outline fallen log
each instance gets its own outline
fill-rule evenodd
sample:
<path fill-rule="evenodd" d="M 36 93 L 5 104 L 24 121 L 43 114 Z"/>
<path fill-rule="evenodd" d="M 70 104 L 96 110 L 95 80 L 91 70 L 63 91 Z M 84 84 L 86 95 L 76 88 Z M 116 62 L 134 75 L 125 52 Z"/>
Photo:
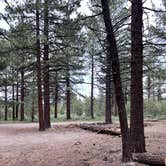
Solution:
<path fill-rule="evenodd" d="M 134 153 L 132 157 L 133 158 L 133 162 L 134 161 L 141 163 L 147 164 L 151 166 L 166 166 L 166 155 L 160 154 L 144 153 Z"/>
<path fill-rule="evenodd" d="M 99 134 L 107 134 L 116 136 L 120 136 L 121 134 L 120 129 L 118 128 L 113 127 L 115 128 L 108 127 L 108 125 L 104 126 L 103 124 L 99 125 L 101 124 L 80 124 L 80 128 L 86 130 L 88 130 L 93 132 L 97 132 Z"/>

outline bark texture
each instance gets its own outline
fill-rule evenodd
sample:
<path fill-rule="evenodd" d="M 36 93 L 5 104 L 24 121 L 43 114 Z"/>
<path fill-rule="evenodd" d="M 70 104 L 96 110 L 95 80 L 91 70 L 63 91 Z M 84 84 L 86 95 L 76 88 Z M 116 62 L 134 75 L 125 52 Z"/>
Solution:
<path fill-rule="evenodd" d="M 130 124 L 132 144 L 132 152 L 136 153 L 140 153 L 145 152 L 145 142 L 144 135 L 143 114 L 143 47 L 142 34 L 143 22 L 142 17 L 143 13 L 142 4 L 142 0 L 132 0 L 132 12 L 131 33 L 132 46 L 131 51 L 132 56 L 131 61 L 131 109 Z"/>
<path fill-rule="evenodd" d="M 41 59 L 40 61 L 41 57 L 40 44 L 40 35 L 39 20 L 39 4 L 40 6 L 39 0 L 36 0 L 35 6 L 36 8 L 36 48 L 37 64 L 36 62 L 37 68 L 37 79 L 38 95 L 38 105 L 39 121 L 39 131 L 43 131 L 45 130 L 44 121 L 43 109 L 42 98 L 42 88 L 41 84 L 42 86 L 41 79 Z"/>
<path fill-rule="evenodd" d="M 43 70 L 44 74 L 43 72 L 44 78 L 43 77 L 44 85 L 44 114 L 45 128 L 49 128 L 51 127 L 50 116 L 50 99 L 49 82 L 49 45 L 48 40 L 49 32 L 48 27 L 49 29 L 48 14 L 49 14 L 48 9 L 48 5 L 49 1 L 47 0 L 45 0 L 44 3 L 44 40 L 45 38 L 44 45 L 44 66 Z"/>

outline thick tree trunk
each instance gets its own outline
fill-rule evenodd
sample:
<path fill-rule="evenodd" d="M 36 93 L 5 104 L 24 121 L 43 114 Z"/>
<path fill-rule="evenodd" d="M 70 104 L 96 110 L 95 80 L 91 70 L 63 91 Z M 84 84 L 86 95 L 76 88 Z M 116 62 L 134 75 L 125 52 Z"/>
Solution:
<path fill-rule="evenodd" d="M 51 127 L 50 116 L 50 100 L 49 83 L 49 48 L 48 37 L 49 33 L 48 28 L 49 24 L 48 26 L 48 0 L 45 0 L 44 3 L 44 35 L 45 39 L 44 44 L 44 69 L 43 67 L 44 77 L 43 79 L 44 83 L 44 114 L 45 128 L 49 128 Z"/>
<path fill-rule="evenodd" d="M 25 87 L 24 82 L 24 69 L 21 69 L 21 100 L 20 113 L 20 121 L 24 121 L 24 95 L 25 97 L 24 90 L 24 85 Z"/>
<path fill-rule="evenodd" d="M 54 105 L 55 103 L 54 108 L 54 118 L 57 118 L 58 114 L 58 109 L 57 111 L 58 107 L 58 75 L 56 71 L 55 85 L 55 99 L 54 103 L 55 101 Z"/>
<path fill-rule="evenodd" d="M 91 118 L 94 119 L 94 55 L 91 55 L 91 100 L 90 104 Z"/>
<path fill-rule="evenodd" d="M 110 59 L 112 63 L 112 69 L 113 81 L 115 89 L 117 106 L 118 106 L 118 111 L 119 115 L 120 123 L 122 138 L 122 157 L 124 162 L 130 161 L 131 159 L 130 139 L 130 138 L 126 113 L 124 97 L 122 89 L 122 85 L 120 75 L 120 66 L 118 54 L 116 41 L 115 36 L 113 30 L 112 22 L 110 16 L 109 5 L 108 0 L 101 0 L 103 14 L 104 20 L 107 36 L 107 51 L 108 55 L 106 56 L 110 56 Z"/>
<path fill-rule="evenodd" d="M 132 56 L 131 61 L 131 106 L 130 121 L 130 125 L 132 144 L 132 152 L 136 153 L 140 153 L 145 152 L 145 141 L 144 137 L 143 112 L 143 49 L 142 34 L 143 22 L 142 17 L 143 13 L 142 4 L 142 0 L 132 0 L 132 18 L 131 29 L 132 45 L 131 52 Z"/>
<path fill-rule="evenodd" d="M 66 107 L 67 111 L 66 109 L 66 116 L 67 120 L 71 119 L 71 113 L 70 110 L 71 112 L 70 108 L 71 108 L 70 104 L 71 100 L 70 102 L 71 97 L 71 93 L 70 90 L 71 92 L 70 81 L 70 77 L 69 68 L 67 69 L 66 84 L 66 100 L 67 104 L 66 105 L 67 109 Z"/>
<path fill-rule="evenodd" d="M 41 64 L 40 60 L 41 58 L 40 43 L 40 36 L 39 15 L 39 7 L 40 5 L 39 0 L 36 0 L 36 5 L 35 3 L 36 11 L 36 47 L 37 64 L 36 62 L 37 68 L 37 79 L 38 95 L 38 105 L 39 121 L 39 131 L 43 131 L 45 130 L 44 121 L 43 107 L 42 100 L 42 89 L 41 74 Z"/>

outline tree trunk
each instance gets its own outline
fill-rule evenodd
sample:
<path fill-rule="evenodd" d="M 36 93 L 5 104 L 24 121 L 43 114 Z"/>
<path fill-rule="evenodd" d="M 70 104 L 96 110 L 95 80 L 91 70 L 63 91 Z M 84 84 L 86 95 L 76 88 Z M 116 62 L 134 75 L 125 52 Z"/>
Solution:
<path fill-rule="evenodd" d="M 12 119 L 15 120 L 15 86 L 13 82 L 12 87 L 12 108 L 13 106 L 12 113 Z"/>
<path fill-rule="evenodd" d="M 111 67 L 110 69 L 111 65 L 111 62 L 108 57 L 108 53 L 107 56 L 107 60 L 106 64 L 107 62 L 106 77 L 106 88 L 105 103 L 106 101 L 105 108 L 105 123 L 111 124 L 112 122 L 112 105 L 111 100 L 112 96 L 111 91 L 112 93 L 111 87 L 111 83 L 112 85 L 111 80 Z"/>
<path fill-rule="evenodd" d="M 19 84 L 18 79 L 19 75 L 18 77 L 18 70 L 17 72 L 17 78 L 16 91 L 16 117 L 17 121 L 18 119 L 19 105 Z"/>
<path fill-rule="evenodd" d="M 57 118 L 58 110 L 57 111 L 58 105 L 58 75 L 56 71 L 55 85 L 55 99 L 54 103 L 55 101 L 54 110 L 55 108 L 54 113 L 54 118 Z"/>
<path fill-rule="evenodd" d="M 49 128 L 51 127 L 50 116 L 50 100 L 49 83 L 49 48 L 48 37 L 49 33 L 48 28 L 49 24 L 48 26 L 48 0 L 45 0 L 44 3 L 44 35 L 45 39 L 44 44 L 44 69 L 43 67 L 44 77 L 43 79 L 44 83 L 44 114 L 45 128 Z"/>
<path fill-rule="evenodd" d="M 94 56 L 92 53 L 91 58 L 91 101 L 90 106 L 91 114 L 91 118 L 94 119 Z"/>
<path fill-rule="evenodd" d="M 132 42 L 131 55 L 132 53 L 131 62 L 131 106 L 130 121 L 130 125 L 132 144 L 131 148 L 133 153 L 140 153 L 145 152 L 145 141 L 144 137 L 143 112 L 143 49 L 142 34 L 143 22 L 142 17 L 143 13 L 142 4 L 142 0 L 132 0 L 132 13 L 131 34 Z"/>
<path fill-rule="evenodd" d="M 21 69 L 21 100 L 20 113 L 20 121 L 24 121 L 24 95 L 25 97 L 24 90 L 24 85 L 25 87 L 24 82 L 24 69 Z"/>
<path fill-rule="evenodd" d="M 148 95 L 147 93 L 148 99 L 148 101 L 150 101 L 151 93 L 151 79 L 149 74 L 148 73 L 147 84 L 147 91 Z M 150 71 L 149 70 L 149 72 L 150 72 Z"/>
<path fill-rule="evenodd" d="M 8 93 L 7 86 L 7 79 L 6 77 L 5 86 L 5 116 L 4 120 L 7 121 L 8 119 L 8 98 L 7 100 L 8 96 L 7 91 Z"/>
<path fill-rule="evenodd" d="M 157 93 L 157 97 L 158 101 L 162 100 L 162 95 L 161 86 L 159 82 Z"/>
<path fill-rule="evenodd" d="M 67 120 L 71 119 L 71 115 L 70 108 L 71 107 L 70 104 L 71 100 L 70 102 L 71 96 L 70 87 L 71 89 L 70 84 L 70 80 L 69 67 L 67 70 L 66 83 L 66 89 L 67 87 L 66 92 L 66 98 L 67 102 L 66 100 L 67 103 L 66 108 L 67 106 L 66 114 Z"/>
<path fill-rule="evenodd" d="M 118 111 L 119 115 L 120 123 L 122 138 L 122 158 L 124 162 L 127 162 L 131 160 L 131 159 L 130 138 L 128 126 L 127 117 L 126 113 L 124 97 L 122 89 L 122 85 L 120 75 L 120 66 L 118 54 L 116 41 L 115 36 L 113 30 L 112 22 L 110 16 L 109 5 L 108 0 L 101 0 L 103 14 L 104 20 L 107 36 L 107 53 L 111 62 L 112 62 L 112 69 L 113 81 L 115 89 L 117 106 L 118 106 Z"/>
<path fill-rule="evenodd" d="M 44 121 L 43 107 L 42 100 L 42 90 L 41 75 L 41 64 L 40 60 L 41 58 L 40 43 L 40 32 L 39 17 L 39 7 L 40 5 L 39 0 L 36 0 L 36 5 L 35 3 L 36 11 L 36 47 L 37 64 L 36 62 L 37 68 L 37 79 L 38 95 L 38 105 L 39 121 L 39 131 L 43 131 L 45 130 Z"/>
<path fill-rule="evenodd" d="M 114 91 L 113 96 L 113 102 L 114 112 L 114 116 L 118 116 L 118 110 L 116 100 L 116 96 Z"/>
<path fill-rule="evenodd" d="M 32 107 L 31 118 L 31 122 L 34 122 L 35 106 L 35 101 L 34 103 L 35 95 L 35 78 L 33 74 L 33 81 L 32 94 Z"/>

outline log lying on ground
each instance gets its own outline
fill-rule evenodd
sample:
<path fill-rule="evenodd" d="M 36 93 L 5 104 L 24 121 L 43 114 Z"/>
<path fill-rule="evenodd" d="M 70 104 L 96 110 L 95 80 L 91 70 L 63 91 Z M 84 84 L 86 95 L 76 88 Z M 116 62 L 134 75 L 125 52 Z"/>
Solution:
<path fill-rule="evenodd" d="M 120 136 L 121 135 L 120 128 L 116 127 L 110 127 L 110 124 L 108 128 L 108 125 L 100 124 L 80 124 L 80 128 L 86 130 L 92 131 L 93 132 L 97 132 L 99 134 L 107 134 L 116 136 Z"/>
<path fill-rule="evenodd" d="M 133 154 L 132 159 L 133 157 L 133 161 L 135 161 L 141 163 L 147 164 L 153 166 L 166 166 L 166 154 L 164 155 L 165 154 L 160 154 L 144 153 L 138 153 L 136 154 L 137 153 Z"/>

